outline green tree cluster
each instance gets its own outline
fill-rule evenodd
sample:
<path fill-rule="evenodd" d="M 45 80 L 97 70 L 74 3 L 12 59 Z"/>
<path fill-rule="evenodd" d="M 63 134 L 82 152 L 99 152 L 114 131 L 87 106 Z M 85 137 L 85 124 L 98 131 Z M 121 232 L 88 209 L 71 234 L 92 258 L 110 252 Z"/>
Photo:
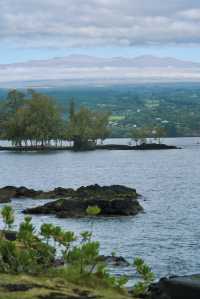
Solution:
<path fill-rule="evenodd" d="M 166 132 L 165 128 L 156 126 L 158 127 L 148 128 L 147 127 L 141 128 L 134 128 L 130 130 L 130 135 L 131 139 L 135 142 L 136 145 L 145 143 L 150 142 L 152 143 L 152 140 L 159 143 L 160 145 L 161 141 L 161 138 L 166 136 Z"/>
<path fill-rule="evenodd" d="M 81 107 L 77 112 L 75 106 L 73 101 L 71 101 L 69 109 L 69 119 L 67 127 L 67 133 L 68 139 L 72 141 L 75 149 L 87 149 L 91 148 L 97 144 L 98 139 L 102 141 L 109 136 L 110 132 L 108 127 L 109 117 L 109 113 L 99 112 L 93 111 L 85 107 Z"/>
<path fill-rule="evenodd" d="M 56 146 L 58 145 L 62 146 L 63 141 L 71 141 L 76 150 L 87 149 L 92 145 L 96 143 L 98 139 L 103 140 L 109 135 L 108 122 L 109 117 L 108 113 L 98 112 L 93 111 L 85 107 L 81 107 L 77 112 L 74 102 L 71 103 L 69 109 L 69 115 L 68 119 L 59 108 L 53 100 L 53 99 L 46 95 L 30 90 L 28 90 L 26 94 L 16 90 L 13 90 L 8 93 L 6 100 L 1 104 L 0 111 L 0 137 L 4 139 L 12 142 L 13 146 L 47 147 L 52 145 Z"/>

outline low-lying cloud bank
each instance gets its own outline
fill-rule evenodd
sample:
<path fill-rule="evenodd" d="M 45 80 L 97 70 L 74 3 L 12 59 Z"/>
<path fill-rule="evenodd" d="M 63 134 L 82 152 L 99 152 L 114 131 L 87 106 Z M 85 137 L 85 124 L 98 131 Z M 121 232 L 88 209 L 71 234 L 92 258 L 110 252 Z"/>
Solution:
<path fill-rule="evenodd" d="M 111 84 L 118 83 L 122 84 L 142 82 L 153 82 L 200 81 L 200 63 L 196 63 L 187 61 L 183 61 L 171 58 L 160 58 L 152 56 L 142 56 L 134 58 L 125 58 L 121 57 L 111 58 L 101 58 L 86 56 L 71 55 L 63 58 L 57 58 L 46 60 L 30 61 L 26 63 L 20 63 L 5 65 L 0 65 L 0 87 L 9 86 L 15 87 L 19 85 L 24 86 L 50 86 L 55 85 L 74 84 L 78 85 L 89 84 Z"/>

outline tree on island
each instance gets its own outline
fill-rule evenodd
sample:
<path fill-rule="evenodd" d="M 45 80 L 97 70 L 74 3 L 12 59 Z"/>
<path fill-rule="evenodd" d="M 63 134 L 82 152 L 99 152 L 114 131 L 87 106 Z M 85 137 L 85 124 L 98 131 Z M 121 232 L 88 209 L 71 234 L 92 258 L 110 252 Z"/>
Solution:
<path fill-rule="evenodd" d="M 105 112 L 96 112 L 84 107 L 82 107 L 77 111 L 73 100 L 70 104 L 69 109 L 69 116 L 67 122 L 62 112 L 51 97 L 34 91 L 35 90 L 28 90 L 27 94 L 14 90 L 9 92 L 7 97 L 0 108 L 0 124 L 1 128 L 0 133 L 2 139 L 11 141 L 13 146 L 22 147 L 30 146 L 31 147 L 48 147 L 53 145 L 57 147 L 59 143 L 61 147 L 63 141 L 72 141 L 74 150 L 85 150 L 93 148 L 97 145 L 97 140 L 103 140 L 109 136 L 109 130 L 108 126 L 109 120 L 109 114 Z"/>
<path fill-rule="evenodd" d="M 109 113 L 101 112 L 96 112 L 89 109 L 85 107 L 81 107 L 77 112 L 74 102 L 72 101 L 69 107 L 69 119 L 67 125 L 67 136 L 69 140 L 73 142 L 74 149 L 79 150 L 92 149 L 97 143 L 98 139 L 103 140 L 109 136 L 110 131 L 108 127 L 109 119 Z"/>
<path fill-rule="evenodd" d="M 51 98 L 45 95 L 36 92 L 32 92 L 31 97 L 25 100 L 23 95 L 23 103 L 17 106 L 10 105 L 10 100 L 7 99 L 4 105 L 5 120 L 3 124 L 3 138 L 11 141 L 14 146 L 27 146 L 30 142 L 30 145 L 41 146 L 50 145 L 52 140 L 56 141 L 61 139 L 64 135 L 64 131 L 63 120 L 60 112 L 58 108 Z"/>
<path fill-rule="evenodd" d="M 135 141 L 136 146 L 147 142 L 146 137 L 147 139 L 148 134 L 146 128 L 135 128 L 130 131 L 130 135 L 131 139 Z"/>
<path fill-rule="evenodd" d="M 165 136 L 166 135 L 166 131 L 165 128 L 161 127 L 156 127 L 154 128 L 135 128 L 130 131 L 130 135 L 131 139 L 135 141 L 136 146 L 139 144 L 145 144 L 149 142 L 152 143 L 152 139 L 154 139 L 156 142 L 157 140 L 160 145 L 161 141 L 161 138 Z"/>

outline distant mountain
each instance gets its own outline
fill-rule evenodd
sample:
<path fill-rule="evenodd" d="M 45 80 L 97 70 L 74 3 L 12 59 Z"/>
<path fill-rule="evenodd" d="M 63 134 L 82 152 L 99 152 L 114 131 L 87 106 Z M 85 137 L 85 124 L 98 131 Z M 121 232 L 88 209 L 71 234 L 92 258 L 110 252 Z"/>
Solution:
<path fill-rule="evenodd" d="M 0 64 L 0 86 L 13 86 L 17 85 L 28 86 L 47 86 L 63 84 L 104 84 L 140 82 L 145 82 L 194 81 L 200 81 L 200 63 L 180 60 L 169 57 L 164 57 L 164 58 L 148 55 L 139 56 L 134 58 L 124 57 L 103 58 L 84 55 L 71 55 L 61 58 L 57 57 L 45 60 L 34 60 L 21 63 L 5 64 Z"/>
<path fill-rule="evenodd" d="M 64 68 L 64 67 L 68 68 L 79 67 L 119 67 L 124 68 L 122 67 L 136 68 L 140 67 L 145 68 L 164 68 L 168 67 L 175 68 L 191 68 L 200 67 L 200 63 L 195 63 L 195 62 L 179 60 L 174 58 L 166 57 L 162 58 L 150 55 L 146 55 L 140 56 L 133 58 L 117 57 L 109 58 L 103 58 L 84 55 L 68 55 L 70 56 L 60 58 L 56 57 L 51 59 L 43 60 L 34 60 L 21 63 L 8 64 L 0 65 L 1 69 L 11 68 L 30 67 L 60 67 Z"/>

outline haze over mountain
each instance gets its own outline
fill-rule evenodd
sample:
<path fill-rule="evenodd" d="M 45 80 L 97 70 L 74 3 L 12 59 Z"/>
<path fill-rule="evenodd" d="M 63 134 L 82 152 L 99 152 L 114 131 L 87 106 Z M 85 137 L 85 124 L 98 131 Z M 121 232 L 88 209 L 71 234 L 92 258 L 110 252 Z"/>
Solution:
<path fill-rule="evenodd" d="M 116 84 L 114 83 L 127 84 L 141 82 L 153 82 L 200 81 L 200 63 L 180 60 L 174 58 L 168 57 L 163 58 L 150 55 L 139 56 L 134 58 L 126 57 L 121 57 L 105 58 L 83 55 L 72 55 L 61 58 L 57 57 L 45 60 L 33 60 L 21 63 L 5 64 L 0 64 L 0 86 L 5 87 L 9 86 L 13 87 L 24 86 L 24 87 L 31 86 L 37 87 L 42 86 L 53 86 L 67 84 L 79 85 L 90 84 Z"/>

